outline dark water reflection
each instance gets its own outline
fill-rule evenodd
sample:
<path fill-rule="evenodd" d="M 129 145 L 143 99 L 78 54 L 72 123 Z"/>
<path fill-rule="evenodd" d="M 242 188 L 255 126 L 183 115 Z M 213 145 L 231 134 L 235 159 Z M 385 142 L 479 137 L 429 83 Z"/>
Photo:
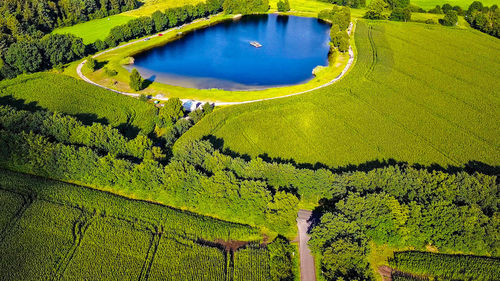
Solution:
<path fill-rule="evenodd" d="M 134 66 L 146 77 L 155 76 L 156 81 L 179 86 L 198 88 L 218 88 L 230 90 L 249 89 L 296 84 L 305 82 L 313 77 L 312 70 L 319 65 L 327 65 L 327 61 L 329 34 L 329 25 L 316 19 L 291 16 L 280 16 L 272 14 L 245 16 L 237 21 L 226 21 L 214 26 L 187 34 L 181 39 L 145 52 L 136 56 Z M 264 46 L 258 49 L 250 45 L 249 41 L 257 41 Z"/>

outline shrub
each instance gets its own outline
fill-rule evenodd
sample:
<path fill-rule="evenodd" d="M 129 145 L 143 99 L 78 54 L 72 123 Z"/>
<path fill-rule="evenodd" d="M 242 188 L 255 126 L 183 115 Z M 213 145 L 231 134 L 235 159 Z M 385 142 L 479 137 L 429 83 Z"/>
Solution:
<path fill-rule="evenodd" d="M 93 72 L 95 71 L 97 67 L 97 62 L 98 64 L 97 60 L 92 57 L 89 57 L 87 60 L 86 64 L 87 68 Z"/>
<path fill-rule="evenodd" d="M 115 76 L 117 75 L 117 71 L 113 69 L 110 69 L 106 67 L 104 69 L 105 74 L 111 77 Z"/>
<path fill-rule="evenodd" d="M 457 12 L 453 10 L 449 10 L 446 14 L 444 18 L 439 20 L 439 22 L 441 25 L 448 26 L 453 26 L 457 24 L 458 20 Z"/>
<path fill-rule="evenodd" d="M 134 68 L 131 73 L 130 78 L 130 80 L 129 84 L 131 89 L 135 91 L 139 91 L 143 89 L 144 85 L 144 81 L 139 72 Z"/>
<path fill-rule="evenodd" d="M 285 12 L 290 11 L 290 5 L 288 0 L 283 1 L 281 0 L 277 3 L 277 8 L 279 12 Z"/>
<path fill-rule="evenodd" d="M 406 8 L 405 9 L 399 8 L 395 8 L 391 13 L 390 17 L 389 19 L 393 21 L 402 21 L 407 22 L 411 20 L 411 13 L 410 9 Z"/>

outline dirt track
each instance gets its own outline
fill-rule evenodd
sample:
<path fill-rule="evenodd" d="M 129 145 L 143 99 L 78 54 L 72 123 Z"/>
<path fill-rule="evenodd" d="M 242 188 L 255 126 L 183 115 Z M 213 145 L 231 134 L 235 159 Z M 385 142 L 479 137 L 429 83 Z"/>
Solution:
<path fill-rule="evenodd" d="M 312 214 L 312 211 L 303 210 L 299 210 L 297 220 L 299 239 L 300 266 L 301 277 L 301 281 L 315 281 L 316 277 L 314 259 L 309 248 L 307 244 L 310 238 L 307 233 L 310 223 L 308 221 Z"/>

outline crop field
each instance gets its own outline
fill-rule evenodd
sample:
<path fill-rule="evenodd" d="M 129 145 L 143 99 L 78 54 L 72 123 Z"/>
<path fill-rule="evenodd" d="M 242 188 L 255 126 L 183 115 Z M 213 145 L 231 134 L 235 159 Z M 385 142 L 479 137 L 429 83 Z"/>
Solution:
<path fill-rule="evenodd" d="M 462 9 L 466 10 L 472 2 L 475 2 L 472 0 L 411 0 L 411 4 L 418 6 L 427 10 L 433 8 L 437 5 L 443 6 L 442 5 L 446 3 L 447 3 L 453 6 L 457 5 L 461 7 Z M 481 2 L 486 6 L 490 6 L 495 4 L 499 4 L 499 0 L 482 0 L 484 1 L 479 1 Z"/>
<path fill-rule="evenodd" d="M 145 0 L 143 5 L 137 9 L 100 19 L 93 20 L 67 27 L 62 27 L 54 30 L 53 33 L 60 34 L 72 34 L 83 39 L 85 44 L 89 44 L 94 42 L 99 39 L 103 40 L 108 36 L 111 29 L 116 26 L 122 25 L 135 18 L 143 16 L 149 16 L 158 10 L 164 11 L 167 8 L 183 6 L 189 4 L 196 4 L 203 1 L 201 0 L 180 0 L 176 1 L 164 0 Z"/>
<path fill-rule="evenodd" d="M 377 22 L 358 20 L 355 35 L 357 59 L 353 68 L 345 78 L 332 86 L 310 93 L 285 99 L 242 105 L 219 109 L 196 125 L 181 138 L 176 145 L 181 146 L 185 141 L 211 135 L 223 140 L 225 149 L 255 157 L 264 154 L 269 158 L 290 159 L 298 163 L 322 163 L 332 167 L 361 164 L 370 161 L 388 159 L 428 165 L 435 163 L 444 166 L 451 165 L 460 166 L 470 161 L 479 161 L 492 165 L 498 165 L 500 157 L 500 123 L 500 82 L 496 77 L 500 64 L 500 43 L 497 39 L 470 29 L 452 28 L 413 23 Z"/>
<path fill-rule="evenodd" d="M 7 225 L 4 232 L 0 233 L 0 275 L 3 280 L 90 280 L 97 276 L 105 276 L 111 280 L 164 280 L 166 275 L 171 280 L 233 280 L 233 273 L 251 270 L 255 276 L 269 276 L 269 265 L 267 249 L 263 247 L 254 253 L 244 249 L 231 252 L 218 242 L 233 240 L 259 242 L 263 238 L 258 230 L 250 227 L 183 212 L 155 204 L 130 200 L 106 193 L 86 188 L 2 170 L 0 170 L 0 208 L 2 212 L 2 225 Z M 25 203 L 24 197 L 16 194 L 25 194 L 32 199 Z M 6 207 L 13 210 L 3 212 Z"/>
<path fill-rule="evenodd" d="M 34 201 L 26 210 L 20 219 L 7 231 L 0 243 L 0 274 L 3 280 L 49 280 L 56 276 L 60 261 L 64 259 L 66 253 L 69 252 L 73 245 L 73 237 L 72 230 L 74 224 L 80 216 L 80 212 L 76 209 L 40 200 L 41 201 Z"/>
<path fill-rule="evenodd" d="M 21 209 L 24 204 L 24 200 L 20 195 L 2 190 L 0 190 L 0 239 L 1 239 L 3 232 L 7 228 L 10 223 Z"/>
<path fill-rule="evenodd" d="M 157 249 L 148 280 L 164 280 L 165 275 L 169 275 L 169 280 L 230 280 L 227 271 L 227 254 L 218 248 L 202 245 L 181 237 L 167 234 L 161 238 L 160 242 Z"/>
<path fill-rule="evenodd" d="M 63 280 L 88 280 L 92 279 L 96 276 L 106 276 L 116 280 L 139 280 L 148 252 L 149 246 L 152 243 L 153 237 L 152 233 L 146 229 L 136 229 L 137 226 L 132 223 L 107 217 L 102 218 L 100 217 L 92 221 L 89 226 L 84 235 L 78 250 L 64 273 Z"/>
<path fill-rule="evenodd" d="M 269 271 L 269 256 L 266 250 L 259 248 L 248 247 L 239 251 L 235 253 L 234 281 L 239 281 L 250 280 L 261 281 L 270 280 Z"/>
<path fill-rule="evenodd" d="M 66 113 L 76 117 L 86 124 L 98 122 L 125 129 L 129 128 L 136 131 L 141 130 L 152 130 L 152 122 L 157 110 L 152 105 L 93 86 L 85 82 L 61 75 L 42 73 L 29 75 L 22 75 L 17 78 L 0 82 L 0 104 L 7 104 L 17 107 L 24 107 L 30 110 L 39 109 L 46 109 L 50 111 Z"/>

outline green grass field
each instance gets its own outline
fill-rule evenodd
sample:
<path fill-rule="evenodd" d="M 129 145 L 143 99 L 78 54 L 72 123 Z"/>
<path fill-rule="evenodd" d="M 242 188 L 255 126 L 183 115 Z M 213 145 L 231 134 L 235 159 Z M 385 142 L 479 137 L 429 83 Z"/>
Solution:
<path fill-rule="evenodd" d="M 435 7 L 436 5 L 440 5 L 441 6 L 446 3 L 450 4 L 450 5 L 454 6 L 459 5 L 462 9 L 467 10 L 469 6 L 475 0 L 411 0 L 411 4 L 418 6 L 424 9 L 428 10 Z M 486 6 L 490 6 L 496 4 L 500 4 L 499 0 L 482 0 L 479 2 L 481 2 Z"/>
<path fill-rule="evenodd" d="M 496 76 L 500 63 L 500 40 L 470 29 L 449 28 L 416 23 L 370 22 L 359 20 L 355 34 L 357 61 L 353 69 L 343 80 L 327 88 L 296 97 L 220 109 L 197 124 L 181 138 L 177 145 L 182 145 L 183 141 L 210 135 L 223 139 L 224 147 L 238 153 L 253 156 L 264 154 L 271 158 L 292 159 L 299 163 L 321 163 L 331 166 L 355 165 L 374 160 L 392 159 L 427 165 L 434 163 L 441 165 L 461 165 L 473 159 L 498 166 L 500 157 L 500 126 L 497 121 L 500 117 L 500 82 Z"/>
<path fill-rule="evenodd" d="M 259 249 L 259 255 L 246 255 L 247 250 L 241 250 L 246 260 L 234 259 L 221 243 L 237 240 L 258 243 L 264 238 L 257 229 L 244 225 L 227 222 L 176 210 L 156 204 L 132 200 L 92 189 L 11 172 L 0 169 L 0 205 L 2 229 L 0 233 L 0 275 L 2 280 L 93 280 L 98 276 L 103 280 L 164 280 L 167 275 L 169 280 L 233 280 L 234 268 L 246 267 L 239 262 L 249 263 L 258 276 L 269 276 L 268 252 L 265 247 Z M 22 196 L 16 194 L 24 194 L 34 199 L 32 203 L 23 206 Z"/>
<path fill-rule="evenodd" d="M 99 39 L 104 40 L 108 35 L 111 29 L 116 26 L 124 24 L 135 18 L 143 16 L 149 16 L 158 10 L 164 11 L 166 8 L 177 7 L 189 4 L 196 4 L 203 1 L 201 0 L 180 0 L 176 1 L 164 0 L 144 0 L 144 5 L 143 5 L 137 9 L 100 19 L 93 20 L 67 27 L 62 27 L 54 30 L 53 33 L 60 34 L 72 34 L 77 36 L 83 38 L 85 44 L 92 43 Z"/>
<path fill-rule="evenodd" d="M 0 82 L 0 104 L 9 104 L 13 105 L 20 104 L 31 109 L 35 107 L 46 109 L 50 111 L 66 113 L 75 116 L 85 123 L 100 122 L 131 131 L 143 130 L 148 131 L 152 130 L 152 122 L 157 110 L 153 105 L 142 102 L 136 99 L 120 95 L 94 86 L 82 81 L 62 75 L 43 73 L 28 75 L 22 75 L 17 78 Z"/>

